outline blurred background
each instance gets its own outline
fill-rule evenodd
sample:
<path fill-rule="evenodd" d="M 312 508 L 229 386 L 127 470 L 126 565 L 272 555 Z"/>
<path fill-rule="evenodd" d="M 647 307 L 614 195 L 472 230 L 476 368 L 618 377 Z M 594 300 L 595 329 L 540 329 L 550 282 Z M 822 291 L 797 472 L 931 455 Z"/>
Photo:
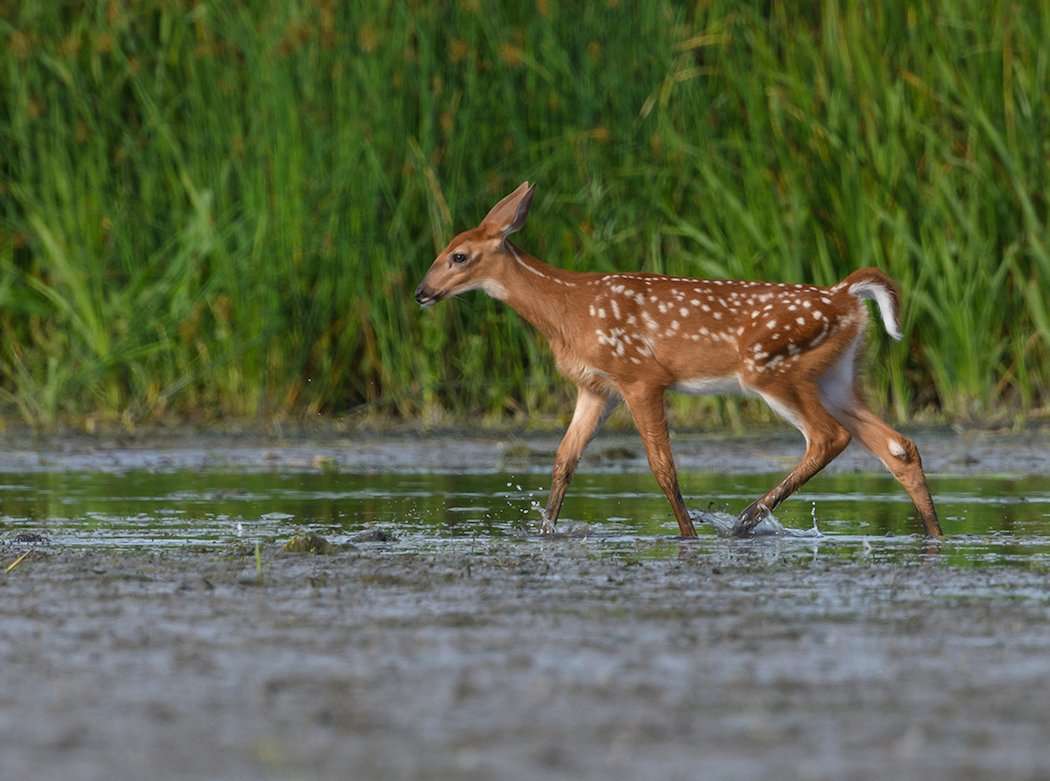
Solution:
<path fill-rule="evenodd" d="M 572 388 L 557 377 L 544 346 L 517 317 L 479 292 L 421 313 L 410 292 L 452 232 L 474 226 L 496 199 L 526 178 L 539 185 L 521 245 L 550 263 L 579 270 L 643 270 L 689 275 L 832 283 L 860 265 L 880 265 L 904 287 L 904 342 L 873 334 L 868 379 L 876 404 L 897 420 L 1014 423 L 1047 414 L 1050 369 L 1050 46 L 1048 3 L 943 0 L 939 2 L 533 2 L 173 2 L 166 0 L 47 2 L 0 2 L 0 411 L 5 421 L 41 426 L 346 418 L 434 423 L 555 421 L 571 413 Z M 673 402 L 678 422 L 737 426 L 769 414 L 746 400 L 689 399 Z"/>

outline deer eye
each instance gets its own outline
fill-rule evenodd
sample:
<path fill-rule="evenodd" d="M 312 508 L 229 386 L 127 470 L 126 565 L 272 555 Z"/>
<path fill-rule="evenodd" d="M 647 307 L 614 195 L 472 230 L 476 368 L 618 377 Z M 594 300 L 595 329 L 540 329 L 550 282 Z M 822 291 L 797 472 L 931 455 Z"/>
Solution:
<path fill-rule="evenodd" d="M 467 261 L 468 257 L 465 253 L 457 252 L 452 255 L 453 262 L 459 264 L 463 263 Z"/>

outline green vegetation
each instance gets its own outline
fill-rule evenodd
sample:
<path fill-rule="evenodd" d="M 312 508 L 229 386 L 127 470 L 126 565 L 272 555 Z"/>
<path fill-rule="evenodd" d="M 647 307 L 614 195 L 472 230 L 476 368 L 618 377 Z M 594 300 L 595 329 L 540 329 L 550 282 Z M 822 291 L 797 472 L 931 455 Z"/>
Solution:
<path fill-rule="evenodd" d="M 425 418 L 563 413 L 572 390 L 557 378 L 541 344 L 515 316 L 479 293 L 421 314 L 410 297 L 413 287 L 453 230 L 473 226 L 495 199 L 526 177 L 540 185 L 522 245 L 550 262 L 578 269 L 643 269 L 682 274 L 831 283 L 860 265 L 881 265 L 905 289 L 904 342 L 873 336 L 869 382 L 898 418 L 920 415 L 979 420 L 1037 413 L 1050 402 L 1050 212 L 1050 5 L 991 0 L 806 4 L 756 2 L 418 3 L 104 1 L 60 3 L 29 0 L 6 11 L 0 24 L 0 389 L 9 415 L 42 425 L 61 421 L 256 418 L 359 412 Z M 676 404 L 708 422 L 757 413 L 758 407 L 697 399 Z"/>

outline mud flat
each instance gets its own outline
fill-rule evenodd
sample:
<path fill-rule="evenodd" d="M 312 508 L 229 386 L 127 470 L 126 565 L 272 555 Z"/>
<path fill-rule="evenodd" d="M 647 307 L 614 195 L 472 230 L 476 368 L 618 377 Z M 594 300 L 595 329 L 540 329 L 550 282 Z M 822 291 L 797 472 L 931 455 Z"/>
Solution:
<path fill-rule="evenodd" d="M 1046 566 L 957 567 L 918 541 L 846 551 L 780 540 L 612 541 L 459 541 L 427 551 L 394 542 L 360 543 L 329 556 L 282 554 L 274 544 L 262 549 L 260 580 L 253 550 L 37 550 L 0 581 L 0 751 L 6 778 L 655 778 L 1044 778 L 1049 776 L 1050 593 Z"/>
<path fill-rule="evenodd" d="M 497 471 L 548 473 L 561 433 L 470 432 L 317 434 L 296 434 L 288 436 L 232 435 L 175 431 L 166 434 L 119 437 L 66 436 L 33 438 L 8 434 L 0 438 L 0 473 L 81 471 L 116 472 L 135 470 L 169 471 L 215 469 L 263 472 L 284 472 L 324 470 L 360 473 L 487 473 Z M 1015 433 L 934 429 L 907 432 L 918 443 L 928 472 L 953 475 L 1050 474 L 1050 429 Z M 782 472 L 799 459 L 805 447 L 799 434 L 779 428 L 743 436 L 688 432 L 674 433 L 672 443 L 680 470 L 749 474 Z M 602 432 L 585 454 L 584 471 L 647 471 L 644 451 L 635 432 Z M 876 459 L 855 443 L 829 466 L 826 472 L 883 471 Z"/>

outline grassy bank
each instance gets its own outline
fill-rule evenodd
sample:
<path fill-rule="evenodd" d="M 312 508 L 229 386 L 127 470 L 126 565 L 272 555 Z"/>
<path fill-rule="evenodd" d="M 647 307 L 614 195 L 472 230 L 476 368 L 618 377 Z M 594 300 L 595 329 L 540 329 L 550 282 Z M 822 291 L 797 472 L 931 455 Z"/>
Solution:
<path fill-rule="evenodd" d="M 571 395 L 527 327 L 480 293 L 420 314 L 409 292 L 452 230 L 475 224 L 494 199 L 526 177 L 541 186 L 522 243 L 540 257 L 577 269 L 617 269 L 829 283 L 860 265 L 881 265 L 906 290 L 903 343 L 875 336 L 869 382 L 897 417 L 999 418 L 1045 410 L 1050 372 L 1050 139 L 1050 8 L 1045 4 L 963 0 L 869 4 L 825 1 L 803 15 L 783 3 L 518 3 L 109 2 L 11 4 L 0 22 L 0 390 L 7 413 L 37 425 L 84 416 L 133 422 L 173 417 L 199 419 L 357 413 L 429 418 L 552 413 Z M 703 400 L 678 409 L 718 420 L 752 414 L 756 408 Z"/>

